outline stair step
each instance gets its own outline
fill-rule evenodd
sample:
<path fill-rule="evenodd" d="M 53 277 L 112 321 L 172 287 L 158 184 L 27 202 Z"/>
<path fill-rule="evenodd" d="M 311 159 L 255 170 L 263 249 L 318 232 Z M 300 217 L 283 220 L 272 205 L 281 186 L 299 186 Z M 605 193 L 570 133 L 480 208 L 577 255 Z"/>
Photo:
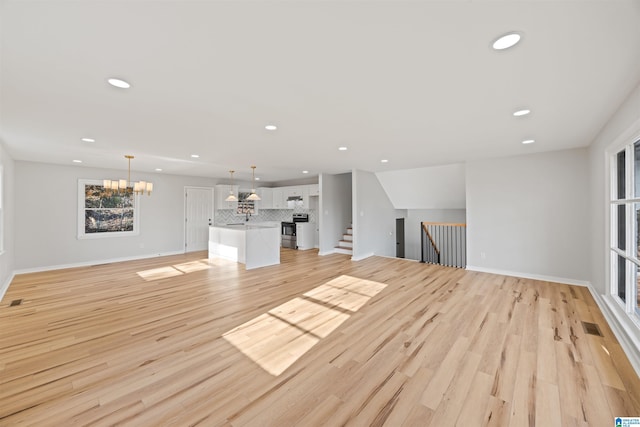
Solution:
<path fill-rule="evenodd" d="M 335 247 L 335 252 L 338 253 L 350 255 L 354 254 L 351 248 Z"/>
<path fill-rule="evenodd" d="M 353 246 L 353 241 L 342 240 L 338 242 L 338 247 L 348 248 L 352 248 Z"/>
<path fill-rule="evenodd" d="M 353 235 L 349 234 L 344 234 L 342 240 L 345 241 L 353 241 Z"/>
<path fill-rule="evenodd" d="M 347 228 L 347 234 L 352 235 L 353 233 L 353 232 L 352 228 Z"/>

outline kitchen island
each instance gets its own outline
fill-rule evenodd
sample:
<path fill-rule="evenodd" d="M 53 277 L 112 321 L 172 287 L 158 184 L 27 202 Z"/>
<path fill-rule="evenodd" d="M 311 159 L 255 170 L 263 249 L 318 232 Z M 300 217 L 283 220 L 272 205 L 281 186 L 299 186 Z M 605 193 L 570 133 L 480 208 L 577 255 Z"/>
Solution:
<path fill-rule="evenodd" d="M 245 264 L 247 270 L 255 268 L 278 264 L 280 263 L 280 230 L 279 226 L 238 224 L 211 226 L 209 230 L 209 259 L 219 258 Z"/>

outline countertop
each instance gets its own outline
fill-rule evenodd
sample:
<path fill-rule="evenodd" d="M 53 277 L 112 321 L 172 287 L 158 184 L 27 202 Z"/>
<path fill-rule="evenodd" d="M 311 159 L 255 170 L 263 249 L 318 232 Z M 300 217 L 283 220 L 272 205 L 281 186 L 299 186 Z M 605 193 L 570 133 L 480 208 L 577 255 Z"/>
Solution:
<path fill-rule="evenodd" d="M 260 229 L 275 228 L 279 227 L 275 225 L 263 225 L 253 224 L 237 223 L 239 224 L 234 224 L 214 225 L 210 227 L 217 228 L 227 229 L 234 230 L 243 230 Z"/>

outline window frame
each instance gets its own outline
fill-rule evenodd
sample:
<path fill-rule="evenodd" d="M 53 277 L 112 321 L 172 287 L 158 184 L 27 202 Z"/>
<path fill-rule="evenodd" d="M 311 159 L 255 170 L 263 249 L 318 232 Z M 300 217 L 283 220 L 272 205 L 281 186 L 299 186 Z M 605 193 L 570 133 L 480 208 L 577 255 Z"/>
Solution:
<path fill-rule="evenodd" d="M 640 135 L 625 140 L 625 142 L 608 151 L 609 163 L 609 172 L 608 211 L 609 233 L 608 240 L 609 246 L 608 269 L 608 295 L 633 323 L 640 329 L 640 308 L 638 302 L 638 278 L 640 274 L 640 257 L 638 253 L 638 226 L 636 205 L 640 205 L 640 186 L 636 195 L 635 170 L 635 144 L 640 144 Z M 624 196 L 619 199 L 618 190 L 619 177 L 618 170 L 618 154 L 624 151 L 625 155 L 624 164 Z M 624 301 L 619 294 L 618 257 L 624 258 Z M 618 210 L 620 205 L 624 206 L 624 219 L 625 223 L 624 236 L 624 249 L 620 249 L 619 217 Z"/>
<path fill-rule="evenodd" d="M 85 219 L 86 185 L 93 185 L 103 187 L 103 181 L 99 180 L 85 179 L 78 179 L 78 205 L 77 228 L 77 239 L 81 240 L 88 239 L 97 239 L 117 237 L 123 237 L 136 236 L 140 234 L 139 207 L 139 203 L 140 195 L 132 193 L 133 225 L 133 229 L 130 231 L 118 231 L 91 233 L 87 233 L 85 229 Z"/>
<path fill-rule="evenodd" d="M 4 197 L 5 193 L 4 182 L 4 169 L 3 165 L 0 165 L 0 255 L 5 252 L 4 247 L 5 247 L 4 242 L 5 238 L 4 215 Z"/>

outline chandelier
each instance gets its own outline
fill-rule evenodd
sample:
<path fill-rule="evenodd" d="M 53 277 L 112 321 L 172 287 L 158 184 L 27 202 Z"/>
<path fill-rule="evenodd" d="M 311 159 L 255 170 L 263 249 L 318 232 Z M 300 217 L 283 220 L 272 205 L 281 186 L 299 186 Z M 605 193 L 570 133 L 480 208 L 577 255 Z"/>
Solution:
<path fill-rule="evenodd" d="M 153 183 L 144 181 L 132 182 L 131 179 L 131 160 L 135 157 L 132 155 L 127 155 L 123 156 L 128 160 L 128 179 L 110 180 L 107 179 L 103 180 L 103 187 L 108 190 L 123 192 L 132 192 L 136 194 L 142 194 L 146 191 L 149 196 L 153 190 Z"/>

